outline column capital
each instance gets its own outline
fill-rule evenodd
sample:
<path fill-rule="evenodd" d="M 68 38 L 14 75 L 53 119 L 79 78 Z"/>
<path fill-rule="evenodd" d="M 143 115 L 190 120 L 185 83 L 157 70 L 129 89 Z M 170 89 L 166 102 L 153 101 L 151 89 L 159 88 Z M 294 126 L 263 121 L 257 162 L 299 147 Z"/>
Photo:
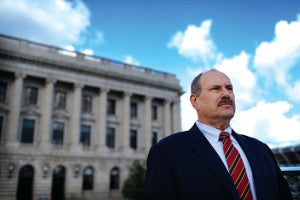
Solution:
<path fill-rule="evenodd" d="M 84 84 L 82 83 L 74 83 L 74 89 L 77 88 L 83 88 L 84 86 Z"/>
<path fill-rule="evenodd" d="M 110 91 L 110 89 L 106 87 L 101 87 L 99 91 L 101 92 L 99 93 L 106 93 Z"/>
<path fill-rule="evenodd" d="M 181 103 L 180 99 L 176 99 L 171 101 L 173 102 L 171 103 L 176 104 L 180 104 Z"/>
<path fill-rule="evenodd" d="M 56 79 L 52 78 L 46 78 L 46 83 L 50 83 L 54 84 L 58 81 Z"/>
<path fill-rule="evenodd" d="M 144 98 L 145 102 L 147 100 L 151 100 L 155 97 L 149 95 L 145 95 Z"/>
<path fill-rule="evenodd" d="M 15 78 L 20 79 L 18 78 L 23 79 L 26 77 L 26 74 L 21 72 L 16 72 L 15 74 Z"/>
<path fill-rule="evenodd" d="M 169 104 L 173 101 L 169 99 L 164 99 L 163 103 L 164 101 L 164 104 Z"/>
<path fill-rule="evenodd" d="M 132 92 L 124 91 L 123 94 L 124 97 L 127 97 L 132 95 L 133 93 Z"/>

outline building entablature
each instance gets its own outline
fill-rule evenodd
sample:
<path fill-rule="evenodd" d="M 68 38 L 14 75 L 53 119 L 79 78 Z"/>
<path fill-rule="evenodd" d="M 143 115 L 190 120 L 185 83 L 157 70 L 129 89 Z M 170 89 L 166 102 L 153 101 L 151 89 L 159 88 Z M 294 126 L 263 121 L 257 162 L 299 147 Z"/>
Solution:
<path fill-rule="evenodd" d="M 57 47 L 49 46 L 0 34 L 0 56 L 5 59 L 5 56 L 8 60 L 19 60 L 24 66 L 24 63 L 28 63 L 33 67 L 37 65 L 42 66 L 29 71 L 40 73 L 40 69 L 46 74 L 52 74 L 62 70 L 66 72 L 83 75 L 85 74 L 90 77 L 101 78 L 108 77 L 116 83 L 119 82 L 126 82 L 134 84 L 132 85 L 141 84 L 147 85 L 150 87 L 161 88 L 165 90 L 170 90 L 180 95 L 182 94 L 182 90 L 177 79 L 176 79 L 175 75 L 143 67 L 136 66 L 105 58 L 87 55 L 77 52 L 68 51 Z M 12 62 L 16 65 L 16 61 Z M 60 74 L 56 74 L 58 78 Z M 107 84 L 111 84 L 108 80 Z"/>

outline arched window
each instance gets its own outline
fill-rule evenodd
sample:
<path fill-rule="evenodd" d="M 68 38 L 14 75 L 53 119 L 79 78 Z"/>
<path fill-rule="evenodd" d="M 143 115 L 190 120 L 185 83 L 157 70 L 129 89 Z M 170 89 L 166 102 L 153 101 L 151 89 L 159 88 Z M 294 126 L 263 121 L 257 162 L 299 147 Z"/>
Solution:
<path fill-rule="evenodd" d="M 51 199 L 54 200 L 64 200 L 65 198 L 65 180 L 66 168 L 63 166 L 56 166 L 53 171 L 52 184 Z"/>
<path fill-rule="evenodd" d="M 34 170 L 32 166 L 30 165 L 25 165 L 20 169 L 18 178 L 17 195 L 17 200 L 26 200 L 33 199 L 33 186 L 34 174 Z"/>
<path fill-rule="evenodd" d="M 93 181 L 94 171 L 92 167 L 86 167 L 85 169 L 84 167 L 83 173 L 83 177 L 82 190 L 93 190 Z"/>
<path fill-rule="evenodd" d="M 119 168 L 116 167 L 112 168 L 112 169 L 110 173 L 110 189 L 119 189 Z"/>

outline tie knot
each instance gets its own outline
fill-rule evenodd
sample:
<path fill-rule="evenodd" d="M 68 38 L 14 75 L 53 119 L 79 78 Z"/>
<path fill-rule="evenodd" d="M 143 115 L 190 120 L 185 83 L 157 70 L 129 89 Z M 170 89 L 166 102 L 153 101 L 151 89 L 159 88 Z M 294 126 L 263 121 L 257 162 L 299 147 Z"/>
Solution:
<path fill-rule="evenodd" d="M 230 133 L 226 132 L 221 132 L 219 136 L 219 140 L 224 142 L 226 140 L 224 139 L 229 139 L 230 137 Z"/>

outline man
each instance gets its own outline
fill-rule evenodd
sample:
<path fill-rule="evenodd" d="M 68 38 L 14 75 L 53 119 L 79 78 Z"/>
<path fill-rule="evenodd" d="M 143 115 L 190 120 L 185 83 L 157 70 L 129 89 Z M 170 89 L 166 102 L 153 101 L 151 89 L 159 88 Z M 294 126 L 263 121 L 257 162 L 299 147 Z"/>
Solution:
<path fill-rule="evenodd" d="M 243 199 L 266 200 L 287 200 L 292 199 L 288 184 L 282 175 L 275 158 L 271 151 L 267 145 L 253 138 L 243 135 L 238 134 L 231 129 L 230 122 L 234 115 L 235 111 L 235 99 L 232 85 L 230 79 L 222 72 L 213 69 L 200 74 L 192 81 L 190 100 L 193 107 L 197 112 L 198 119 L 190 130 L 171 135 L 163 139 L 151 148 L 147 161 L 147 168 L 144 185 L 144 200 L 201 200 L 239 200 Z M 228 158 L 234 154 L 236 152 L 234 160 L 238 167 Z M 221 132 L 226 134 L 219 137 Z"/>

